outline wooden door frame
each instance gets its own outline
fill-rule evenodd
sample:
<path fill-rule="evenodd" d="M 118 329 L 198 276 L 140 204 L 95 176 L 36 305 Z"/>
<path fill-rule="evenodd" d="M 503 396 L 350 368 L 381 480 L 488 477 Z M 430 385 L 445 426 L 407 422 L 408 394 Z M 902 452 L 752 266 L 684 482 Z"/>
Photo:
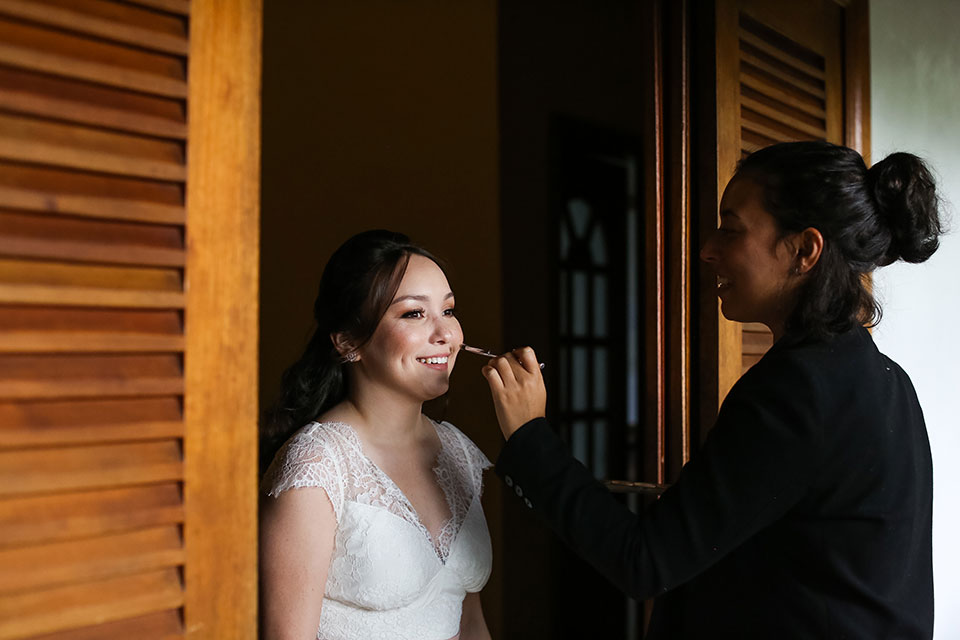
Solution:
<path fill-rule="evenodd" d="M 741 153 L 736 138 L 740 129 L 738 108 L 731 111 L 731 106 L 739 104 L 739 90 L 734 83 L 727 83 L 727 93 L 720 94 L 717 76 L 730 62 L 723 57 L 737 51 L 737 28 L 735 12 L 725 10 L 727 3 L 715 0 L 697 21 L 694 56 L 703 72 L 695 79 L 696 88 L 701 98 L 694 118 L 697 135 L 696 149 L 699 162 L 696 200 L 693 205 L 699 244 L 716 228 L 719 198 Z M 696 422 L 699 433 L 695 440 L 703 440 L 714 422 L 721 403 L 742 372 L 742 336 L 740 324 L 728 321 L 721 315 L 712 271 L 701 263 L 694 271 L 697 275 L 696 289 L 698 337 L 695 378 L 698 384 Z M 859 151 L 869 163 L 870 146 L 869 41 L 868 0 L 834 0 L 844 12 L 842 138 L 844 144 Z M 720 126 L 721 115 L 736 118 L 736 125 Z"/>
<path fill-rule="evenodd" d="M 187 638 L 257 638 L 257 479 L 259 261 L 260 105 L 262 0 L 206 0 L 191 4 L 188 106 L 186 311 L 184 482 L 186 562 L 184 620 Z"/>

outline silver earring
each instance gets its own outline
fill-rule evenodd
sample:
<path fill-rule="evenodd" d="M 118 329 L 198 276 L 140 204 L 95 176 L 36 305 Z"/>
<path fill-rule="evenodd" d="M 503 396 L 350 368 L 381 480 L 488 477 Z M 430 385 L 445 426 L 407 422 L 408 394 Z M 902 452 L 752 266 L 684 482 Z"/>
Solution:
<path fill-rule="evenodd" d="M 359 360 L 359 356 L 356 351 L 351 351 L 345 355 L 340 359 L 341 363 L 351 363 L 355 362 Z"/>

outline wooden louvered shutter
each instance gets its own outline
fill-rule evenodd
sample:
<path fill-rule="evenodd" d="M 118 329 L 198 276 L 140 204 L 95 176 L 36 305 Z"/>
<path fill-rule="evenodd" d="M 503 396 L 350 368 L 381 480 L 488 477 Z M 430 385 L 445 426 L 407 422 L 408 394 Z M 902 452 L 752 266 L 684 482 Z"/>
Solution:
<path fill-rule="evenodd" d="M 772 3 L 761 0 L 716 0 L 717 200 L 705 205 L 713 207 L 709 224 L 714 225 L 720 193 L 735 171 L 737 160 L 760 148 L 779 142 L 803 140 L 825 140 L 854 147 L 866 153 L 864 130 L 867 119 L 866 26 L 866 1 L 840 2 L 832 0 L 813 0 L 801 3 Z M 742 373 L 760 359 L 772 343 L 772 335 L 764 325 L 727 322 L 715 308 L 710 308 L 701 316 L 706 323 L 716 323 L 718 378 L 712 401 L 715 408 Z M 713 291 L 713 281 L 705 278 L 705 285 Z"/>
<path fill-rule="evenodd" d="M 216 3 L 179 0 L 0 0 L 0 639 L 255 637 L 255 567 L 256 263 L 259 125 L 259 5 L 254 2 Z M 229 342 L 234 350 L 226 362 L 218 362 L 218 346 Z M 230 514 L 231 535 L 223 536 L 225 514 Z"/>

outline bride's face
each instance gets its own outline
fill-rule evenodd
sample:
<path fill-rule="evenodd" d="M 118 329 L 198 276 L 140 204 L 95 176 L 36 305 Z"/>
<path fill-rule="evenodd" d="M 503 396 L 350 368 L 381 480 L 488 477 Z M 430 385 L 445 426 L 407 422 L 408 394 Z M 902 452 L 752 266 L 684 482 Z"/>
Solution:
<path fill-rule="evenodd" d="M 425 401 L 439 396 L 447 391 L 457 353 L 463 341 L 463 333 L 454 311 L 455 301 L 447 279 L 436 263 L 421 255 L 411 255 L 404 275 L 392 302 L 370 340 L 359 350 L 360 360 L 358 364 L 365 377 L 380 384 L 384 384 L 419 401 Z"/>

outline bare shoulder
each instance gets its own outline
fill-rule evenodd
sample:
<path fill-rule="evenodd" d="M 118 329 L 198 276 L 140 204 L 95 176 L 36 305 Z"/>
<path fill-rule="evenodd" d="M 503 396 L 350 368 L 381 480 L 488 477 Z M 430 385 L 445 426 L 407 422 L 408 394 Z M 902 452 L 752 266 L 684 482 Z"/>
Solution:
<path fill-rule="evenodd" d="M 284 491 L 275 496 L 266 496 L 261 501 L 261 519 L 263 523 L 286 523 L 291 525 L 298 524 L 308 527 L 322 525 L 329 521 L 336 521 L 333 506 L 326 490 L 319 486 L 302 486 L 292 490 Z"/>

